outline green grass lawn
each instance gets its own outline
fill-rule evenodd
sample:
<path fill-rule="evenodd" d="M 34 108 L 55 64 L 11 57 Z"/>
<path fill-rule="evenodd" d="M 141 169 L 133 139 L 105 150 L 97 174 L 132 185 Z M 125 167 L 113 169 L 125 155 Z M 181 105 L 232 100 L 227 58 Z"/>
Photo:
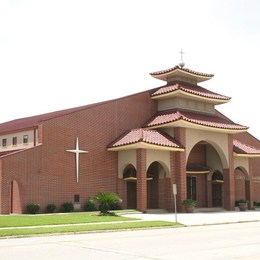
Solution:
<path fill-rule="evenodd" d="M 177 223 L 162 221 L 135 221 L 138 219 L 125 217 L 119 215 L 115 216 L 99 216 L 98 212 L 84 213 L 68 213 L 60 214 L 26 215 L 0 215 L 0 237 L 13 236 L 25 236 L 46 234 L 72 233 L 114 230 L 136 229 L 140 228 L 171 227 L 180 225 Z M 59 226 L 65 224 L 67 226 Z M 47 225 L 53 225 L 51 227 Z"/>
<path fill-rule="evenodd" d="M 129 218 L 123 217 L 119 215 L 115 216 L 98 216 L 98 212 L 86 212 L 82 213 L 76 213 L 46 214 L 40 215 L 42 214 L 36 215 L 0 215 L 0 227 L 8 227 L 31 226 L 52 225 L 65 224 L 70 224 L 87 223 L 104 222 L 119 221 L 134 220 L 133 218 Z"/>

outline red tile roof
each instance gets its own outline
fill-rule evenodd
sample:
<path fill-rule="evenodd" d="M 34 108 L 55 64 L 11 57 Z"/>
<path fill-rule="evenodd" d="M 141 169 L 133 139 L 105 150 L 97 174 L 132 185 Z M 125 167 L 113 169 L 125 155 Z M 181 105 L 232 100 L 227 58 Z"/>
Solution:
<path fill-rule="evenodd" d="M 11 150 L 7 151 L 1 151 L 0 153 L 0 157 L 11 154 L 18 152 L 22 150 L 25 150 L 23 149 L 19 149 L 17 150 L 13 150 L 9 151 Z"/>
<path fill-rule="evenodd" d="M 176 110 L 166 111 L 158 113 L 157 115 L 145 124 L 145 127 L 151 127 L 158 126 L 175 122 L 181 120 L 195 124 L 203 126 L 217 128 L 221 129 L 238 130 L 246 130 L 249 128 L 248 127 L 237 124 L 225 118 L 221 117 L 216 114 L 217 115 L 209 115 L 191 112 Z"/>
<path fill-rule="evenodd" d="M 133 144 L 140 142 L 144 142 L 150 144 L 167 147 L 176 148 L 184 148 L 179 144 L 170 136 L 164 133 L 154 130 L 146 130 L 141 128 L 139 129 L 134 129 L 126 133 L 110 145 L 108 146 L 111 148 L 116 147 Z"/>
<path fill-rule="evenodd" d="M 254 147 L 250 146 L 246 144 L 242 143 L 239 141 L 235 139 L 233 141 L 233 149 L 235 153 L 240 154 L 244 154 L 255 155 L 259 154 L 260 156 L 260 149 L 258 149 Z"/>
<path fill-rule="evenodd" d="M 5 122 L 0 124 L 0 134 L 7 133 L 5 132 L 20 131 L 26 129 L 36 128 L 39 124 L 43 122 L 57 117 L 66 115 L 75 112 L 79 111 L 83 109 L 98 105 L 106 102 L 102 102 L 98 103 L 84 106 L 62 110 L 48 113 L 29 117 L 17 119 L 11 121 Z"/>
<path fill-rule="evenodd" d="M 182 68 L 178 65 L 175 66 L 169 69 L 157 71 L 157 72 L 150 73 L 150 75 L 154 76 L 155 75 L 160 75 L 165 74 L 171 72 L 175 70 L 178 70 L 190 73 L 196 75 L 206 77 L 213 77 L 214 75 L 215 74 L 210 74 L 198 72 L 191 70 L 187 68 Z"/>
<path fill-rule="evenodd" d="M 196 86 L 184 84 L 180 84 L 176 83 L 177 84 L 171 85 L 163 86 L 153 93 L 152 96 L 153 97 L 169 93 L 174 92 L 179 90 L 187 93 L 197 95 L 199 96 L 213 99 L 230 100 L 230 97 L 224 96 L 208 90 L 199 86 Z"/>

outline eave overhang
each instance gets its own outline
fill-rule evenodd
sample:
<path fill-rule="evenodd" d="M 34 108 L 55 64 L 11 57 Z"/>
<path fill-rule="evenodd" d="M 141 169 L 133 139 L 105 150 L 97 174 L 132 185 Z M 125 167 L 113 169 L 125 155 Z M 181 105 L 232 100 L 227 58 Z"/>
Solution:
<path fill-rule="evenodd" d="M 256 158 L 260 157 L 260 154 L 249 154 L 239 153 L 233 152 L 233 155 L 236 157 L 241 157 L 252 158 Z"/>
<path fill-rule="evenodd" d="M 173 151 L 184 151 L 184 147 L 183 147 L 174 140 L 174 138 L 163 132 L 141 128 L 137 129 L 134 129 L 127 132 L 121 136 L 116 140 L 108 146 L 107 151 L 117 151 L 135 149 L 150 149 L 154 150 Z"/>
<path fill-rule="evenodd" d="M 235 139 L 233 141 L 233 154 L 235 157 L 239 157 L 254 158 L 260 157 L 260 149 L 253 147 L 247 144 L 241 142 Z"/>
<path fill-rule="evenodd" d="M 172 98 L 176 97 L 187 98 L 200 101 L 211 103 L 216 105 L 219 104 L 223 104 L 229 102 L 230 98 L 228 99 L 221 99 L 211 98 L 196 94 L 190 93 L 187 92 L 180 89 L 174 91 L 158 95 L 151 96 L 151 99 L 159 100 L 160 99 Z"/>
<path fill-rule="evenodd" d="M 207 170 L 205 171 L 186 171 L 187 174 L 207 174 L 211 171 Z"/>
<path fill-rule="evenodd" d="M 187 69 L 188 68 L 182 68 L 177 65 L 177 66 L 174 67 L 169 69 L 159 71 L 151 73 L 149 74 L 153 77 L 164 81 L 168 81 L 169 78 L 178 77 L 185 77 L 190 78 L 199 83 L 210 79 L 215 75 L 211 74 L 202 73 Z"/>
<path fill-rule="evenodd" d="M 122 146 L 110 147 L 106 149 L 109 151 L 120 151 L 124 150 L 139 149 L 150 149 L 155 150 L 172 151 L 182 151 L 186 150 L 184 148 L 174 147 L 163 146 L 159 145 L 151 144 L 141 141 L 136 143 L 123 145 Z"/>
<path fill-rule="evenodd" d="M 172 127 L 176 127 L 191 128 L 200 130 L 211 131 L 217 132 L 234 134 L 237 133 L 246 132 L 248 128 L 240 129 L 233 129 L 217 127 L 212 126 L 208 126 L 192 122 L 187 121 L 183 119 L 181 119 L 171 122 L 164 123 L 152 126 L 146 126 L 146 128 L 151 129 L 168 128 Z"/>

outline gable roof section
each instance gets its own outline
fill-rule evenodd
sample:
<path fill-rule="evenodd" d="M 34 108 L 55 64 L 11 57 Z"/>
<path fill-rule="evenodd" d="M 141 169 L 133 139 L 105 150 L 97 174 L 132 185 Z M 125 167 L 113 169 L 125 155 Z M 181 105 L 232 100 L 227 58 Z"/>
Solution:
<path fill-rule="evenodd" d="M 144 127 L 152 129 L 163 127 L 182 127 L 199 128 L 203 128 L 206 130 L 214 130 L 214 131 L 218 130 L 223 132 L 232 133 L 247 131 L 248 127 L 237 124 L 228 119 L 221 117 L 216 114 L 214 115 L 210 115 L 191 112 L 178 110 L 171 110 L 169 111 L 165 111 L 161 112 L 156 115 L 149 121 L 144 125 Z"/>
<path fill-rule="evenodd" d="M 169 97 L 179 94 L 177 93 L 181 93 L 184 95 L 196 96 L 200 98 L 203 98 L 208 100 L 212 100 L 218 103 L 224 103 L 228 102 L 231 98 L 226 96 L 215 93 L 197 85 L 197 86 L 180 83 L 176 83 L 176 84 L 164 86 L 155 91 L 151 96 L 155 99 L 165 97 Z"/>
<path fill-rule="evenodd" d="M 138 129 L 134 129 L 124 134 L 108 146 L 108 150 L 110 151 L 114 151 L 132 149 L 137 149 L 141 148 L 150 149 L 155 149 L 175 151 L 184 151 L 184 148 L 179 144 L 170 136 L 164 133 L 154 130 L 148 130 L 140 128 Z"/>
<path fill-rule="evenodd" d="M 0 124 L 0 134 L 6 133 L 7 132 L 18 131 L 26 129 L 36 128 L 40 123 L 48 120 L 53 118 L 69 114 L 83 109 L 89 106 L 83 106 L 81 107 L 74 108 L 63 110 L 57 111 L 39 115 L 23 118 L 17 119 Z"/>
<path fill-rule="evenodd" d="M 254 147 L 243 143 L 235 139 L 233 141 L 233 148 L 234 154 L 235 156 L 252 157 L 260 157 L 260 149 Z"/>

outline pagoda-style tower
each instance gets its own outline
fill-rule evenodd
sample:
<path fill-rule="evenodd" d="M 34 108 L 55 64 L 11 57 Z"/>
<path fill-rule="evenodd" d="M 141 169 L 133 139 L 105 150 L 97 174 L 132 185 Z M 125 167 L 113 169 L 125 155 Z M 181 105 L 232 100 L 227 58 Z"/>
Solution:
<path fill-rule="evenodd" d="M 157 103 L 157 113 L 139 129 L 133 129 L 126 133 L 110 145 L 108 151 L 118 151 L 119 169 L 119 178 L 123 180 L 119 190 L 124 190 L 121 196 L 125 198 L 123 194 L 127 194 L 126 203 L 143 211 L 152 208 L 165 208 L 171 211 L 173 207 L 172 185 L 177 183 L 177 205 L 179 210 L 183 210 L 182 201 L 187 198 L 197 200 L 201 208 L 224 208 L 230 210 L 234 208 L 235 198 L 235 183 L 234 172 L 237 165 L 247 165 L 246 161 L 237 160 L 234 156 L 234 135 L 247 131 L 248 127 L 235 123 L 216 110 L 215 106 L 226 103 L 231 99 L 229 97 L 210 91 L 198 85 L 201 82 L 211 79 L 213 75 L 194 71 L 186 68 L 181 64 L 169 69 L 150 73 L 152 77 L 166 82 L 166 84 L 151 92 L 151 99 Z M 134 195 L 136 190 L 136 204 L 130 199 L 132 191 Z M 125 169 L 122 165 L 128 165 Z M 260 153 L 257 149 L 258 157 Z"/>

